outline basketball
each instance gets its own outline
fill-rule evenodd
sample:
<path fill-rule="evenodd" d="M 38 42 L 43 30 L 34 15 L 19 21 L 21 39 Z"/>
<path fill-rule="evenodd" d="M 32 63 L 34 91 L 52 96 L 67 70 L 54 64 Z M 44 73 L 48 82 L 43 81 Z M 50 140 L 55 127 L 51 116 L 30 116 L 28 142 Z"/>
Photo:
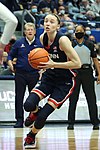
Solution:
<path fill-rule="evenodd" d="M 42 62 L 48 62 L 49 58 L 48 59 L 49 53 L 43 48 L 36 48 L 32 50 L 31 50 L 28 56 L 28 59 L 29 63 L 33 68 L 38 69 L 39 63 Z"/>

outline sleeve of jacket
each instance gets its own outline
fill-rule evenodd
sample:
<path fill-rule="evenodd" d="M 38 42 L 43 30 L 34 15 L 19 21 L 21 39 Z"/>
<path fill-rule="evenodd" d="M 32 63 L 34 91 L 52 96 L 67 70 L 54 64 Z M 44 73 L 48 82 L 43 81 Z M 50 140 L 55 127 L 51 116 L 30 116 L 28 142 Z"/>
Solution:
<path fill-rule="evenodd" d="M 13 60 L 13 58 L 18 58 L 18 48 L 19 42 L 17 40 L 13 45 L 8 55 L 8 59 L 7 57 L 8 60 Z"/>

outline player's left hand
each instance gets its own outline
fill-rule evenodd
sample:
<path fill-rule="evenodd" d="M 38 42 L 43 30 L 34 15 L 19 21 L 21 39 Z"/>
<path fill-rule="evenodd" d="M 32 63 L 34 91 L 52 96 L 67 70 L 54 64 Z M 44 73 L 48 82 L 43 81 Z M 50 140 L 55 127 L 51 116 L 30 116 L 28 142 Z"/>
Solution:
<path fill-rule="evenodd" d="M 37 67 L 40 69 L 47 69 L 52 68 L 53 70 L 55 62 L 52 60 L 51 59 L 49 56 L 49 61 L 47 62 L 40 62 L 40 65 Z"/>

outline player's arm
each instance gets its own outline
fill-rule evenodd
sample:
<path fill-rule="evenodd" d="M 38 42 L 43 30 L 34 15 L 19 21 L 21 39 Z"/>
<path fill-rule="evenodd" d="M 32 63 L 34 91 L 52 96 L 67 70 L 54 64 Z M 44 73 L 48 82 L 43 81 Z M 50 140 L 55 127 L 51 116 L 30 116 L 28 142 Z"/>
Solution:
<path fill-rule="evenodd" d="M 68 61 L 64 63 L 55 64 L 55 68 L 58 67 L 56 68 L 61 67 L 59 68 L 73 69 L 73 68 L 76 69 L 81 67 L 81 63 L 80 59 L 78 55 L 72 46 L 71 42 L 66 36 L 62 36 L 59 41 L 59 45 L 61 50 L 65 52 L 66 55 L 69 60 L 70 61 Z"/>
<path fill-rule="evenodd" d="M 40 41 L 43 46 L 43 39 L 45 32 L 45 30 L 40 36 Z"/>
<path fill-rule="evenodd" d="M 66 56 L 69 60 L 70 61 L 64 62 L 55 62 L 49 58 L 49 61 L 46 63 L 41 63 L 45 65 L 41 67 L 39 67 L 44 69 L 51 68 L 56 68 L 71 69 L 76 69 L 81 67 L 81 63 L 80 59 L 78 55 L 72 46 L 70 40 L 65 36 L 64 36 L 60 38 L 59 43 L 60 49 L 65 52 Z M 43 35 L 41 35 L 41 41 L 43 41 Z"/>

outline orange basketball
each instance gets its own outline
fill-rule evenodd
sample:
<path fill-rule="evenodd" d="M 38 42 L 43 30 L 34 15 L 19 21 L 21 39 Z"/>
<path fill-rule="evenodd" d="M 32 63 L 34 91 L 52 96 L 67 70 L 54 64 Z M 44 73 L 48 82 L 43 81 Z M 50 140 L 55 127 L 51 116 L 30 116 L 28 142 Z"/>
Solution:
<path fill-rule="evenodd" d="M 48 55 L 49 57 L 49 53 L 43 48 L 36 48 L 32 50 L 31 50 L 28 56 L 28 60 L 30 65 L 34 68 L 38 69 L 39 63 L 42 62 L 47 62 L 49 60 Z"/>

